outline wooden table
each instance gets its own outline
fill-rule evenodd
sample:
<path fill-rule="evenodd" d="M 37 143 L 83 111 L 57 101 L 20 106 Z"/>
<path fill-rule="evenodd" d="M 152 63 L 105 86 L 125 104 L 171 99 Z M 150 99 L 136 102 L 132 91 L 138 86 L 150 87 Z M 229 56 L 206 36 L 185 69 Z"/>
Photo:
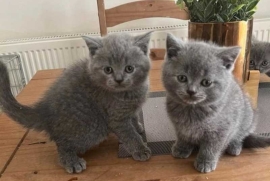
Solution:
<path fill-rule="evenodd" d="M 270 181 L 270 149 L 263 149 L 255 151 L 248 150 L 244 150 L 241 155 L 237 157 L 227 156 L 222 156 L 216 171 L 208 174 L 203 174 L 199 173 L 194 169 L 193 164 L 196 155 L 194 155 L 187 159 L 174 159 L 171 155 L 157 156 L 153 156 L 149 162 L 137 162 L 130 158 L 123 159 L 117 158 L 118 141 L 114 136 L 110 136 L 108 140 L 104 142 L 99 146 L 90 150 L 83 156 L 87 162 L 87 170 L 80 174 L 67 174 L 64 169 L 58 165 L 56 147 L 54 143 L 49 141 L 45 134 L 32 131 L 28 132 L 3 114 L 0 117 L 0 169 L 3 173 L 0 181 L 11 181 L 15 180 L 26 181 L 73 181 L 77 180 L 86 181 L 203 181 L 201 180 L 226 181 L 230 180 L 237 181 L 248 181 L 263 180 Z M 62 70 L 49 70 L 45 71 L 39 71 L 19 95 L 18 100 L 23 103 L 29 105 L 36 101 L 55 80 L 61 74 Z M 151 75 L 151 91 L 159 91 L 163 89 L 160 79 L 160 73 L 161 61 L 155 61 L 152 66 Z"/>
<path fill-rule="evenodd" d="M 269 77 L 265 74 L 261 74 L 260 77 L 260 82 L 263 83 L 269 83 L 270 81 L 270 77 Z"/>

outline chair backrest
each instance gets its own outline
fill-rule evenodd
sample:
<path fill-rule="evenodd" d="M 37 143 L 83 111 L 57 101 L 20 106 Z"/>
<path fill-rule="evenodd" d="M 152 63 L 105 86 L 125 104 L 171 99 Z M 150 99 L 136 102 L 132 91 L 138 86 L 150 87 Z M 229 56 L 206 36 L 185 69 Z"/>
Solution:
<path fill-rule="evenodd" d="M 101 36 L 107 35 L 107 28 L 112 27 L 119 24 L 134 20 L 146 18 L 157 17 L 163 17 L 179 19 L 184 20 L 188 20 L 189 16 L 185 9 L 184 11 L 178 7 L 173 0 L 149 0 L 137 1 L 128 3 L 109 9 L 105 9 L 104 0 L 97 0 L 100 29 Z"/>

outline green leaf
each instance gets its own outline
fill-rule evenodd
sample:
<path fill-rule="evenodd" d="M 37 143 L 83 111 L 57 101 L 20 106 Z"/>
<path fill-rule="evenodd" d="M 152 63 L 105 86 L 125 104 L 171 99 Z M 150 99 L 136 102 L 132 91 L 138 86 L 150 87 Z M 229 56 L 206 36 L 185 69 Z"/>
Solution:
<path fill-rule="evenodd" d="M 256 11 L 251 11 L 247 13 L 246 16 L 249 20 L 253 15 L 254 15 Z"/>
<path fill-rule="evenodd" d="M 245 16 L 246 18 L 244 10 L 240 9 L 238 13 L 239 15 L 238 16 L 241 20 L 245 20 L 246 19 Z"/>
<path fill-rule="evenodd" d="M 198 17 L 201 22 L 205 22 L 205 19 L 202 13 L 202 12 L 199 11 L 196 13 Z"/>
<path fill-rule="evenodd" d="M 235 17 L 231 20 L 234 21 L 240 21 L 242 20 L 237 17 Z"/>
<path fill-rule="evenodd" d="M 187 0 L 183 0 L 185 5 L 189 10 L 190 11 L 191 11 L 193 6 L 192 7 L 192 2 L 190 2 Z M 194 0 L 192 0 L 192 1 L 193 1 Z"/>
<path fill-rule="evenodd" d="M 183 3 L 183 0 L 177 0 L 175 3 L 178 5 Z"/>
<path fill-rule="evenodd" d="M 181 8 L 179 9 L 184 9 L 185 7 L 185 3 L 183 2 L 181 3 L 177 3 L 177 5 Z"/>
<path fill-rule="evenodd" d="M 244 7 L 246 5 L 242 4 L 240 5 L 239 5 L 233 9 L 231 9 L 233 10 L 229 13 L 234 14 Z"/>
<path fill-rule="evenodd" d="M 178 4 L 180 8 L 183 8 L 183 4 L 184 5 L 188 8 L 190 16 L 190 20 L 193 22 L 201 22 L 205 23 L 210 22 L 222 22 L 237 21 L 246 20 L 252 17 L 256 11 L 257 9 L 257 5 L 260 0 L 177 0 L 175 4 Z"/>
<path fill-rule="evenodd" d="M 246 8 L 247 13 L 248 12 L 254 9 L 257 5 L 259 1 L 260 0 L 254 0 L 250 1 L 250 4 L 249 2 Z"/>
<path fill-rule="evenodd" d="M 197 2 L 193 4 L 195 5 L 195 7 L 201 12 L 205 11 L 204 10 L 204 8 L 203 3 Z"/>
<path fill-rule="evenodd" d="M 184 1 L 182 0 L 177 0 L 176 3 L 176 5 L 180 7 L 182 10 L 184 7 Z"/>
<path fill-rule="evenodd" d="M 224 21 L 224 22 L 228 22 L 229 21 L 229 17 L 225 14 L 220 14 L 220 15 Z"/>
<path fill-rule="evenodd" d="M 232 9 L 233 5 L 232 4 L 228 4 L 227 6 L 227 10 L 228 10 Z"/>
<path fill-rule="evenodd" d="M 208 19 L 211 14 L 212 13 L 214 12 L 214 8 L 213 3 L 217 0 L 210 0 L 206 7 L 204 11 L 204 17 Z M 214 14 L 211 15 L 213 16 Z"/>
<path fill-rule="evenodd" d="M 216 15 L 218 22 L 224 22 L 223 18 L 218 14 L 216 14 Z"/>

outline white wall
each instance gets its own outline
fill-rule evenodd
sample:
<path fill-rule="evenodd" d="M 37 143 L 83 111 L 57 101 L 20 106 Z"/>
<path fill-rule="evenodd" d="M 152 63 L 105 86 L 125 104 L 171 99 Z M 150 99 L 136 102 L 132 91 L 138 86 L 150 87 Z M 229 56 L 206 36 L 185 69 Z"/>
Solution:
<path fill-rule="evenodd" d="M 44 36 L 61 35 L 75 33 L 98 32 L 99 29 L 96 0 L 0 0 L 0 40 L 4 40 L 13 39 L 35 37 Z M 137 20 L 135 24 L 131 22 L 116 27 L 115 29 L 137 28 L 142 27 L 157 26 L 177 24 L 182 22 L 179 20 L 175 20 L 161 19 L 157 21 L 150 19 L 146 20 Z M 270 18 L 269 6 L 270 2 L 269 0 L 262 0 L 259 4 L 258 11 L 255 16 L 255 18 Z M 110 8 L 117 5 L 133 1 L 135 0 L 105 0 L 106 8 Z"/>
<path fill-rule="evenodd" d="M 270 1 L 268 0 L 260 0 L 259 4 L 258 5 L 258 9 L 255 15 L 255 18 L 259 19 L 270 18 L 270 13 L 269 9 Z"/>

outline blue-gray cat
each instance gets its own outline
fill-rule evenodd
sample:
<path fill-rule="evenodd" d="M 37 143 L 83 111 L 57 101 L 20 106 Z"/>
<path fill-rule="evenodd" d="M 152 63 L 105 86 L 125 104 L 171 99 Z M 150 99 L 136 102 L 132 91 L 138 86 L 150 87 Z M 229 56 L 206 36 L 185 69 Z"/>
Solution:
<path fill-rule="evenodd" d="M 269 76 L 270 76 L 270 43 L 268 42 L 258 41 L 253 35 L 252 39 L 250 55 L 250 60 L 249 69 L 252 70 L 258 70 L 262 73 L 264 73 Z"/>
<path fill-rule="evenodd" d="M 265 147 L 270 145 L 270 139 L 259 137 L 253 133 L 256 125 L 254 118 L 254 113 L 249 99 L 236 81 L 232 73 L 235 61 L 238 56 L 240 49 L 239 47 L 220 47 L 214 44 L 196 41 L 183 42 L 169 34 L 167 38 L 167 50 L 166 59 L 163 68 L 163 82 L 167 92 L 167 112 L 176 130 L 177 136 L 177 140 L 172 148 L 172 156 L 179 158 L 185 158 L 189 157 L 195 147 L 199 147 L 199 151 L 194 165 L 197 170 L 201 172 L 210 172 L 216 169 L 217 163 L 221 154 L 225 151 L 231 155 L 239 155 L 243 146 L 249 148 Z"/>
<path fill-rule="evenodd" d="M 59 155 L 61 165 L 70 173 L 74 172 L 78 173 L 86 169 L 86 163 L 84 159 L 77 156 L 103 141 L 108 135 L 111 132 L 115 133 L 135 160 L 144 161 L 148 160 L 151 155 L 151 151 L 144 143 L 139 133 L 143 132 L 143 127 L 139 124 L 137 114 L 141 108 L 146 99 L 148 88 L 148 77 L 150 66 L 150 61 L 148 55 L 148 46 L 150 38 L 150 33 L 133 37 L 127 34 L 112 34 L 103 38 L 83 37 L 89 49 L 91 59 L 86 59 L 78 62 L 66 70 L 60 78 L 54 83 L 41 100 L 32 106 L 24 106 L 17 102 L 10 90 L 10 84 L 7 70 L 4 64 L 0 62 L 0 102 L 5 113 L 15 121 L 26 127 L 46 132 L 52 140 L 56 143 Z"/>

